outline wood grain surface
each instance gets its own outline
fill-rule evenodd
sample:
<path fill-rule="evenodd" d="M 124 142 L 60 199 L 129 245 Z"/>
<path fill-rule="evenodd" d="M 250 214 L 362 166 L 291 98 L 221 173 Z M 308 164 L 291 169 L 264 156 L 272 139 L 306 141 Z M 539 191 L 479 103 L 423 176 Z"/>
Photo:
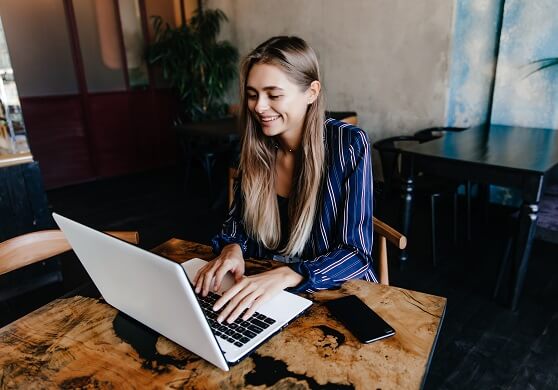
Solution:
<path fill-rule="evenodd" d="M 198 389 L 271 388 L 299 388 L 414 389 L 422 386 L 446 304 L 445 298 L 362 281 L 350 281 L 339 290 L 321 292 L 309 297 L 316 303 L 303 315 L 228 372 L 224 372 L 108 305 L 100 298 L 75 297 L 56 300 L 0 330 L 0 388 L 194 388 Z M 397 334 L 393 337 L 366 345 L 359 343 L 320 303 L 346 294 L 356 294 L 396 329 Z M 211 250 L 206 246 L 173 239 L 154 249 L 159 253 L 178 262 L 194 257 L 211 258 Z M 272 261 L 249 261 L 249 272 L 258 272 L 276 266 Z"/>

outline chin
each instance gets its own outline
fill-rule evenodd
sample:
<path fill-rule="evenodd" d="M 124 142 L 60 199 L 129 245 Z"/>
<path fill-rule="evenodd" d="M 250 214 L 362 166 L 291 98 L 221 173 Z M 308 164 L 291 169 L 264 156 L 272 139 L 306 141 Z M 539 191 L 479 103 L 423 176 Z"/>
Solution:
<path fill-rule="evenodd" d="M 281 126 L 264 126 L 260 124 L 263 134 L 269 137 L 273 137 L 278 135 L 284 132 L 285 129 Z"/>

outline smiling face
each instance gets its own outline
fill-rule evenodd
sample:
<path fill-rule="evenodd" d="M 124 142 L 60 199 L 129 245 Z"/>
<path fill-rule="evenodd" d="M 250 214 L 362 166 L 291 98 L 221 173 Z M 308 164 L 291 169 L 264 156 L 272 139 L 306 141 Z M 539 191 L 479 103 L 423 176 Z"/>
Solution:
<path fill-rule="evenodd" d="M 278 136 L 294 140 L 300 139 L 308 105 L 314 98 L 313 87 L 304 89 L 290 80 L 285 73 L 277 66 L 270 64 L 259 63 L 253 65 L 248 75 L 246 86 L 246 97 L 249 110 L 260 124 L 263 132 L 267 136 Z"/>

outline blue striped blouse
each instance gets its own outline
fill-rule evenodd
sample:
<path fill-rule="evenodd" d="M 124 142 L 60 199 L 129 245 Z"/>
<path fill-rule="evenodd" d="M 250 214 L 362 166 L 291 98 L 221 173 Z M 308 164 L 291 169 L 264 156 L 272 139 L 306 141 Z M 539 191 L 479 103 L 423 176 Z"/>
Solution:
<path fill-rule="evenodd" d="M 370 281 L 379 282 L 372 267 L 373 223 L 372 219 L 373 203 L 373 185 L 369 143 L 366 133 L 357 127 L 332 119 L 327 119 L 324 124 L 327 168 L 322 189 L 322 202 L 313 227 L 312 232 L 301 257 L 302 261 L 287 264 L 305 278 L 302 283 L 290 290 L 311 292 L 338 287 L 345 281 L 351 279 L 364 279 Z M 246 234 L 242 221 L 240 185 L 236 185 L 234 199 L 221 231 L 211 242 L 215 253 L 220 253 L 223 246 L 232 243 L 239 243 L 245 257 L 264 258 L 271 258 L 279 253 L 268 249 Z"/>

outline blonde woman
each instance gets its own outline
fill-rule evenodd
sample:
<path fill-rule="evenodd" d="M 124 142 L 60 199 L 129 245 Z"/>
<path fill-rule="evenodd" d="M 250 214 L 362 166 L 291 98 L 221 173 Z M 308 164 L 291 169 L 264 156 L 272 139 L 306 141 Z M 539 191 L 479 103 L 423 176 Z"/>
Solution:
<path fill-rule="evenodd" d="M 240 178 L 236 185 L 234 200 L 221 232 L 213 240 L 213 247 L 218 256 L 198 272 L 194 281 L 196 292 L 206 296 L 210 291 L 218 290 L 225 274 L 231 272 L 237 282 L 214 304 L 214 311 L 224 307 L 217 320 L 232 322 L 242 314 L 243 319 L 250 317 L 261 304 L 282 289 L 310 292 L 337 287 L 348 279 L 362 279 L 377 282 L 372 266 L 372 172 L 367 135 L 361 129 L 332 119 L 324 119 L 324 102 L 316 53 L 301 38 L 280 36 L 268 39 L 247 56 L 241 67 L 241 125 L 245 130 L 239 168 Z M 284 266 L 252 276 L 244 276 L 244 257 L 272 258 L 284 262 Z"/>

